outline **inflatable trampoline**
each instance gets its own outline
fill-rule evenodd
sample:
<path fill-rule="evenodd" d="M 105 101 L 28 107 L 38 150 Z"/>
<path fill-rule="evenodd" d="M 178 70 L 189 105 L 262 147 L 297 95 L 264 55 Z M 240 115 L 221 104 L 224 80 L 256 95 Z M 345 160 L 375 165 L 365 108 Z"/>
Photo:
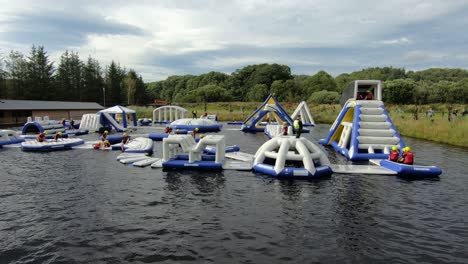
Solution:
<path fill-rule="evenodd" d="M 47 151 L 64 150 L 71 149 L 72 147 L 84 144 L 84 140 L 77 138 L 62 138 L 64 139 L 59 139 L 56 141 L 52 140 L 43 142 L 38 142 L 34 140 L 22 142 L 21 145 L 21 149 L 24 151 Z"/>
<path fill-rule="evenodd" d="M 129 153 L 152 153 L 153 151 L 153 141 L 148 138 L 138 137 L 134 139 L 131 139 L 128 143 L 124 145 L 124 152 Z"/>
<path fill-rule="evenodd" d="M 222 129 L 222 124 L 221 124 L 209 119 L 197 119 L 183 118 L 185 119 L 180 119 L 173 122 L 169 125 L 173 130 L 179 129 L 184 130 L 192 131 L 197 128 L 199 133 L 206 132 L 218 132 Z"/>

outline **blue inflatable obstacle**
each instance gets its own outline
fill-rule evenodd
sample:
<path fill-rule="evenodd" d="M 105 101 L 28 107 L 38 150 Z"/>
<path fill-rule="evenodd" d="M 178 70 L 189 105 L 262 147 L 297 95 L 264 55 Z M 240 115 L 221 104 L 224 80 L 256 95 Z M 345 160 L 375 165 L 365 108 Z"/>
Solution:
<path fill-rule="evenodd" d="M 236 152 L 240 150 L 240 147 L 236 145 L 231 145 L 233 146 L 227 146 L 225 149 L 225 153 L 227 153 Z M 216 153 L 216 147 L 212 146 L 207 146 L 203 151 L 203 152 L 208 154 L 215 155 Z"/>
<path fill-rule="evenodd" d="M 435 166 L 412 165 L 410 165 L 394 162 L 387 160 L 382 160 L 378 162 L 380 166 L 381 166 L 397 172 L 397 175 L 404 177 L 425 178 L 438 177 L 442 173 L 441 169 Z"/>
<path fill-rule="evenodd" d="M 343 102 L 343 108 L 331 128 L 327 137 L 319 141 L 322 145 L 330 145 L 337 151 L 342 154 L 347 158 L 351 160 L 388 159 L 391 148 L 396 145 L 401 149 L 406 146 L 393 123 L 381 99 L 382 89 L 380 81 L 370 80 L 363 81 L 359 80 L 351 83 L 344 91 L 341 100 Z M 362 95 L 365 91 L 366 96 Z"/>
<path fill-rule="evenodd" d="M 152 120 L 147 118 L 142 118 L 144 119 L 139 119 L 138 122 L 140 126 L 149 126 L 152 122 Z"/>
<path fill-rule="evenodd" d="M 310 179 L 330 176 L 332 173 L 329 160 L 320 148 L 305 138 L 297 138 L 294 136 L 276 136 L 265 143 L 260 147 L 255 155 L 253 170 L 261 173 L 280 178 L 293 178 Z"/>
<path fill-rule="evenodd" d="M 169 125 L 173 130 L 174 131 L 178 129 L 181 130 L 194 131 L 197 127 L 199 133 L 208 132 L 219 132 L 223 125 L 215 121 L 208 119 L 198 119 L 182 118 L 184 119 L 179 119 L 174 121 Z"/>
<path fill-rule="evenodd" d="M 293 120 L 276 99 L 273 95 L 270 94 L 262 105 L 257 109 L 243 122 L 241 130 L 245 132 L 249 132 L 253 133 L 260 132 L 264 132 L 265 126 L 271 123 L 274 124 L 283 124 L 283 122 L 286 122 L 288 126 L 293 126 Z M 310 131 L 304 128 L 302 133 L 307 133 Z"/>

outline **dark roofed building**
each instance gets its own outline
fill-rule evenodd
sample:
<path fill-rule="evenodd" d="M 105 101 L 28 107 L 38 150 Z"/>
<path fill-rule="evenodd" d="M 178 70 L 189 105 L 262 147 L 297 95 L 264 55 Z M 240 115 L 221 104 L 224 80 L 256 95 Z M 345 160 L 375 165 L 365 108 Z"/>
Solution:
<path fill-rule="evenodd" d="M 75 102 L 53 101 L 18 100 L 8 100 L 0 99 L 0 125 L 5 126 L 23 125 L 27 121 L 27 117 L 31 116 L 33 119 L 37 116 L 43 117 L 48 115 L 50 120 L 59 120 L 63 118 L 68 119 L 72 118 L 77 120 L 81 119 L 82 115 L 88 113 L 95 113 L 105 108 L 100 105 L 100 104 L 92 102 Z"/>

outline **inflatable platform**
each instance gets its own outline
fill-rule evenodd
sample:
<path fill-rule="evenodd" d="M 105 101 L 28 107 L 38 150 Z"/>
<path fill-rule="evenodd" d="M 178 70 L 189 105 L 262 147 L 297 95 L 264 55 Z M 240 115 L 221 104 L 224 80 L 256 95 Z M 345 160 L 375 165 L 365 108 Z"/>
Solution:
<path fill-rule="evenodd" d="M 215 121 L 208 119 L 200 119 L 182 118 L 184 119 L 180 119 L 173 121 L 169 126 L 174 130 L 172 131 L 179 129 L 179 130 L 183 130 L 192 131 L 197 128 L 199 133 L 210 132 L 219 132 L 223 125 Z"/>
<path fill-rule="evenodd" d="M 38 142 L 35 140 L 26 141 L 21 143 L 21 149 L 24 151 L 48 151 L 65 150 L 72 149 L 72 147 L 84 144 L 84 140 L 77 138 L 65 138 L 61 139 L 56 140 L 58 141 L 51 140 L 43 142 Z"/>
<path fill-rule="evenodd" d="M 22 138 L 21 138 L 17 131 L 11 130 L 0 130 L 0 147 L 1 147 L 5 145 L 17 144 L 22 142 L 26 140 Z"/>

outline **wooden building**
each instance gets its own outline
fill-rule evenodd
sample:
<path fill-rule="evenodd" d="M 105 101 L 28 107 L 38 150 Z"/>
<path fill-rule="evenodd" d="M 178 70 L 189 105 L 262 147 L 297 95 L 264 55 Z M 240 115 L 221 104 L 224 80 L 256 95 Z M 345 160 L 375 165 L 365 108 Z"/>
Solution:
<path fill-rule="evenodd" d="M 22 125 L 27 122 L 27 117 L 31 116 L 33 119 L 37 116 L 43 117 L 48 115 L 50 120 L 60 120 L 63 118 L 68 119 L 72 118 L 73 119 L 80 120 L 83 114 L 90 113 L 95 113 L 105 108 L 100 105 L 100 104 L 92 102 L 75 102 L 53 101 L 18 100 L 8 100 L 0 99 L 0 126 L 5 127 Z"/>

